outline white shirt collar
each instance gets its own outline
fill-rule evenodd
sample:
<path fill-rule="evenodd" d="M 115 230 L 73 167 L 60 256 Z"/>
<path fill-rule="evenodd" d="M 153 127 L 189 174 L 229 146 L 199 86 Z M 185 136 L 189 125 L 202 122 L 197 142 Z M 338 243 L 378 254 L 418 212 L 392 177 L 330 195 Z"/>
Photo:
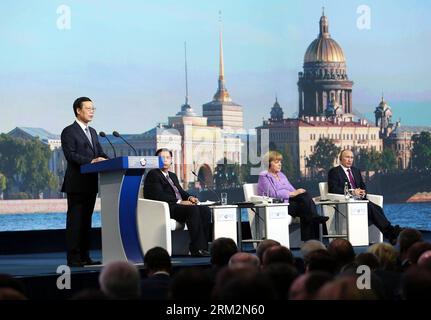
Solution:
<path fill-rule="evenodd" d="M 168 177 L 169 173 L 170 172 L 165 172 L 162 170 L 160 170 L 165 177 Z"/>
<path fill-rule="evenodd" d="M 341 164 L 340 165 L 344 171 L 347 176 L 348 176 L 348 171 L 346 170 L 350 170 L 352 172 L 351 168 L 348 168 L 344 166 Z"/>
<path fill-rule="evenodd" d="M 76 121 L 80 127 L 81 127 L 84 132 L 85 132 L 85 129 L 89 127 L 88 124 L 86 124 L 78 119 L 77 117 L 76 120 Z"/>

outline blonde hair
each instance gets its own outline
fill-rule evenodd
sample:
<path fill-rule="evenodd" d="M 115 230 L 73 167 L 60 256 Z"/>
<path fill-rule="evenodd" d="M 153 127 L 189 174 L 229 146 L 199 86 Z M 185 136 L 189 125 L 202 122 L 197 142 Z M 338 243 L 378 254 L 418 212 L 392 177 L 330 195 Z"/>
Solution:
<path fill-rule="evenodd" d="M 265 154 L 262 160 L 264 166 L 269 169 L 270 165 L 271 162 L 277 160 L 282 160 L 283 158 L 282 154 L 280 152 L 276 151 L 269 151 L 269 152 Z"/>
<path fill-rule="evenodd" d="M 379 262 L 381 268 L 388 270 L 394 269 L 396 265 L 397 256 L 397 252 L 393 246 L 387 243 L 377 243 L 373 245 L 367 250 L 367 251 L 374 254 L 377 258 Z"/>

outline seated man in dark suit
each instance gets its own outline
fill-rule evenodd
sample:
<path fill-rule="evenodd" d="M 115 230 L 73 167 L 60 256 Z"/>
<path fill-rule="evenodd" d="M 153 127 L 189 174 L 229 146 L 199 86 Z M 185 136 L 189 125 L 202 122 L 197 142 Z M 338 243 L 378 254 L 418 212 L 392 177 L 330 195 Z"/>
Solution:
<path fill-rule="evenodd" d="M 164 167 L 161 169 L 154 169 L 148 172 L 144 184 L 144 198 L 149 199 L 167 202 L 169 205 L 171 219 L 172 218 L 182 223 L 185 222 L 189 231 L 191 240 L 189 248 L 192 256 L 209 256 L 208 247 L 208 243 L 210 232 L 211 213 L 209 208 L 205 206 L 201 206 L 197 205 L 198 199 L 183 190 L 175 173 L 169 171 L 172 161 L 172 152 L 167 149 L 160 149 L 156 151 L 156 156 L 161 156 L 163 159 Z"/>
<path fill-rule="evenodd" d="M 340 165 L 331 169 L 328 173 L 328 193 L 344 194 L 344 188 L 346 182 L 351 190 L 353 188 L 353 195 L 358 198 L 365 199 L 367 194 L 366 187 L 359 169 L 352 166 L 353 164 L 354 156 L 352 151 L 345 149 L 340 154 L 339 158 L 341 163 Z M 391 244 L 396 244 L 398 235 L 402 229 L 398 225 L 393 227 L 386 217 L 381 207 L 370 201 L 368 203 L 368 215 L 369 221 L 379 229 Z"/>

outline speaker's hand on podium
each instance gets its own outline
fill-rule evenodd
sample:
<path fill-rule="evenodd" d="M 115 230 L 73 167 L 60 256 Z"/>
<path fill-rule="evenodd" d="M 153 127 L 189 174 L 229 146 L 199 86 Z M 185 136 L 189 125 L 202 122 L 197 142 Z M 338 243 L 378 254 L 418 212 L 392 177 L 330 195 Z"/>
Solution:
<path fill-rule="evenodd" d="M 90 162 L 93 163 L 100 162 L 108 159 L 102 157 L 98 157 L 94 159 Z"/>

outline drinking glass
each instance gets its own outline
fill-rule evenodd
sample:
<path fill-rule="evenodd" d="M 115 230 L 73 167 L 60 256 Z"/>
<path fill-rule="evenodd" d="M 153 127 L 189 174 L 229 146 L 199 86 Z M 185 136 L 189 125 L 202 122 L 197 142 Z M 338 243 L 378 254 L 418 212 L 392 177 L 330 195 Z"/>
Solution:
<path fill-rule="evenodd" d="M 227 205 L 227 193 L 221 193 L 221 204 L 223 205 Z"/>

